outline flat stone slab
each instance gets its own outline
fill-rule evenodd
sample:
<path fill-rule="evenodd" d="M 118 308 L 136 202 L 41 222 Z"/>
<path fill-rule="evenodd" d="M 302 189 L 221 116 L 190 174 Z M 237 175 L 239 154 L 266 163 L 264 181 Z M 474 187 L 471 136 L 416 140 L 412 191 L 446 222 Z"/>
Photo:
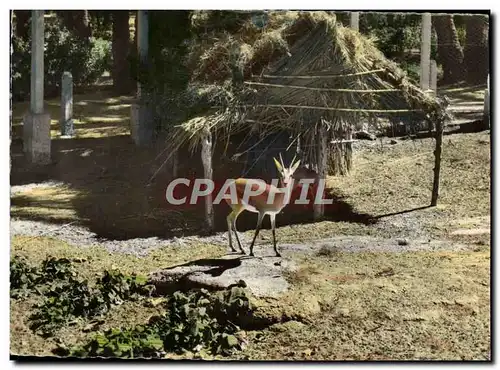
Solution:
<path fill-rule="evenodd" d="M 206 259 L 198 260 L 181 265 L 157 271 L 150 274 L 150 282 L 155 285 L 158 294 L 166 294 L 171 291 L 186 288 L 224 289 L 241 280 L 245 281 L 249 290 L 257 297 L 271 297 L 275 298 L 289 290 L 289 285 L 285 277 L 287 273 L 293 271 L 297 268 L 294 262 L 285 258 L 275 257 L 248 257 L 250 256 L 234 255 L 228 255 L 215 259 Z"/>

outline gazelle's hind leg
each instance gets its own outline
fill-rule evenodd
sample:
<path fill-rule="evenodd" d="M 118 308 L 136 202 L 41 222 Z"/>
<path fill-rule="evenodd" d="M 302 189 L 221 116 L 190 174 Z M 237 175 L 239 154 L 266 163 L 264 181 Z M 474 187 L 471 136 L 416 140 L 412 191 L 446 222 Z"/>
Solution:
<path fill-rule="evenodd" d="M 242 247 L 238 234 L 236 227 L 236 220 L 239 215 L 243 210 L 242 208 L 233 208 L 231 213 L 229 214 L 227 218 L 228 230 L 229 244 L 232 251 L 237 252 L 237 250 L 233 247 L 232 242 L 231 230 L 233 230 L 235 234 L 236 238 L 240 251 L 244 254 L 246 254 Z"/>
<path fill-rule="evenodd" d="M 281 256 L 277 249 L 276 238 L 275 231 L 275 227 L 276 215 L 274 214 L 270 214 L 270 218 L 272 231 L 273 241 L 274 250 L 276 254 L 277 257 L 281 257 Z"/>
<path fill-rule="evenodd" d="M 260 213 L 258 215 L 258 219 L 254 237 L 251 244 L 250 249 L 250 256 L 254 256 L 253 249 L 255 241 L 259 233 L 263 219 L 265 215 Z"/>
<path fill-rule="evenodd" d="M 229 246 L 233 252 L 237 252 L 237 250 L 233 247 L 232 240 L 232 232 L 231 234 L 232 228 L 232 222 L 231 217 L 232 213 L 230 213 L 227 217 L 228 235 L 229 242 Z"/>
<path fill-rule="evenodd" d="M 242 247 L 238 234 L 238 232 L 236 226 L 236 221 L 238 217 L 241 213 L 243 210 L 243 209 L 237 213 L 236 214 L 233 220 L 233 229 L 235 233 L 236 239 L 240 250 L 243 254 L 247 254 L 246 253 Z"/>

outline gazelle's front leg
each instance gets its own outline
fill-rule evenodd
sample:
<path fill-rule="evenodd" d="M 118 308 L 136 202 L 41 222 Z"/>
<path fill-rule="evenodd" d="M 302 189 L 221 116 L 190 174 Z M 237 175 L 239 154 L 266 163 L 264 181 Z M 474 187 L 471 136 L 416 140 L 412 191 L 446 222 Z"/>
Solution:
<path fill-rule="evenodd" d="M 258 219 L 254 237 L 251 244 L 250 249 L 250 256 L 254 256 L 253 249 L 255 241 L 259 233 L 261 227 L 262 221 L 265 215 L 266 214 L 260 213 L 258 215 Z"/>
<path fill-rule="evenodd" d="M 270 214 L 270 218 L 272 231 L 273 241 L 274 250 L 276 254 L 277 257 L 281 257 L 281 256 L 277 249 L 276 239 L 275 232 L 275 226 L 276 214 Z"/>
<path fill-rule="evenodd" d="M 244 211 L 244 208 L 235 208 L 231 214 L 231 225 L 234 231 L 234 235 L 236 235 L 236 241 L 238 242 L 238 246 L 240 249 L 241 253 L 246 254 L 245 251 L 241 245 L 240 237 L 238 235 L 238 230 L 236 230 L 236 219 L 237 221 L 239 215 Z"/>
<path fill-rule="evenodd" d="M 228 215 L 227 219 L 228 231 L 229 245 L 231 249 L 234 253 L 238 251 L 233 247 L 232 242 L 232 238 L 231 231 L 233 230 L 236 236 L 236 239 L 240 250 L 242 254 L 246 254 L 242 247 L 236 228 L 236 220 L 239 215 L 243 210 L 244 209 L 240 208 L 234 207 L 236 208 L 232 208 L 232 212 Z"/>

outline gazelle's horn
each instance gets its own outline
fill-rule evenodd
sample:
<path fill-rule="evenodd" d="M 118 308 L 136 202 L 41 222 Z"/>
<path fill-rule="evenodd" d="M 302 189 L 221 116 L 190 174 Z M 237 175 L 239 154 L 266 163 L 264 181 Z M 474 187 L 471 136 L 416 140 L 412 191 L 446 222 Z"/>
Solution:
<path fill-rule="evenodd" d="M 293 166 L 295 163 L 296 154 L 295 154 L 291 162 L 291 166 Z"/>
<path fill-rule="evenodd" d="M 280 152 L 279 154 L 280 160 L 283 167 L 284 169 L 285 167 L 284 162 L 282 156 Z"/>

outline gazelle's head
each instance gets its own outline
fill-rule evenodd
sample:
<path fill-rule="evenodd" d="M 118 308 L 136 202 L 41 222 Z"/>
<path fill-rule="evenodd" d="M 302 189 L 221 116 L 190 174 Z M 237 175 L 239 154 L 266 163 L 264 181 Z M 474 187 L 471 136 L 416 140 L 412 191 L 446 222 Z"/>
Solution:
<path fill-rule="evenodd" d="M 280 152 L 280 161 L 279 161 L 275 158 L 273 158 L 278 171 L 280 175 L 282 184 L 286 186 L 287 185 L 289 184 L 291 179 L 293 179 L 293 176 L 300 164 L 300 160 L 296 161 L 295 160 L 295 155 L 290 166 L 288 167 L 285 166 Z"/>

